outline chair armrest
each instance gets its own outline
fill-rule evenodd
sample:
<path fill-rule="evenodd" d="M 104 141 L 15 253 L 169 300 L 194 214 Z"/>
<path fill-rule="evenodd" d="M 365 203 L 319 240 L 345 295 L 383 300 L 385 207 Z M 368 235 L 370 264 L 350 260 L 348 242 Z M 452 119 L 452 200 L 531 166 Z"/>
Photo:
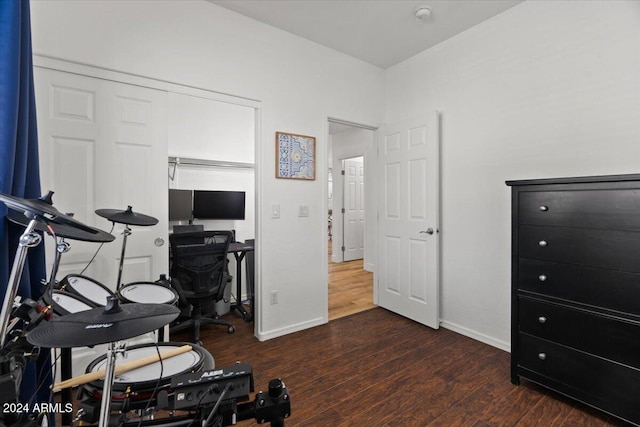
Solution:
<path fill-rule="evenodd" d="M 232 276 L 226 273 L 223 273 L 222 281 L 221 281 L 216 298 L 216 301 L 219 301 L 224 300 L 224 294 L 227 288 L 231 282 L 232 280 Z"/>
<path fill-rule="evenodd" d="M 187 302 L 185 293 L 180 283 L 179 279 L 171 277 L 173 278 L 170 279 L 171 287 L 177 292 L 179 299 L 179 301 L 185 303 Z"/>

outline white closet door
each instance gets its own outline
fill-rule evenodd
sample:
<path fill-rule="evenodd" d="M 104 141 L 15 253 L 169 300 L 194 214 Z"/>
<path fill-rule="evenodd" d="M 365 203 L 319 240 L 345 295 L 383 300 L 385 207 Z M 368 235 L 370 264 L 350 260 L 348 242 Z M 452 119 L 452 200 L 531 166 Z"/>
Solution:
<path fill-rule="evenodd" d="M 155 217 L 160 221 L 157 225 L 149 227 L 132 226 L 132 232 L 127 241 L 122 281 L 126 283 L 134 281 L 151 281 L 168 272 L 168 186 L 166 174 L 167 148 L 166 111 L 167 97 L 166 92 L 48 69 L 35 67 L 36 101 L 42 190 L 54 190 L 54 206 L 63 212 L 72 212 L 78 221 L 108 231 L 113 224 L 93 212 L 101 208 L 124 210 L 129 206 L 136 212 Z M 84 274 L 115 291 L 122 244 L 124 224 L 117 224 L 113 232 L 117 240 L 105 244 Z M 62 256 L 58 280 L 71 273 L 80 273 L 98 250 L 99 244 L 68 240 L 72 248 Z M 103 346 L 73 350 L 74 376 L 84 372 L 84 367 L 97 356 L 104 353 Z M 53 260 L 54 246 L 51 238 L 46 238 L 46 255 L 49 272 Z M 145 336 L 132 341 L 150 341 L 153 337 Z"/>
<path fill-rule="evenodd" d="M 36 92 L 42 189 L 54 191 L 54 206 L 64 212 L 73 212 L 76 219 L 109 232 L 112 223 L 94 213 L 97 208 L 125 210 L 129 205 L 136 212 L 155 217 L 160 221 L 157 225 L 149 227 L 132 226 L 132 234 L 128 237 L 122 282 L 154 280 L 168 271 L 168 214 L 166 164 L 167 154 L 166 111 L 166 92 L 46 69 L 36 68 Z M 85 274 L 115 290 L 122 245 L 123 225 L 115 224 L 115 241 L 104 245 L 96 259 Z M 98 248 L 98 244 L 71 241 L 71 250 L 63 256 L 59 276 L 80 272 Z"/>

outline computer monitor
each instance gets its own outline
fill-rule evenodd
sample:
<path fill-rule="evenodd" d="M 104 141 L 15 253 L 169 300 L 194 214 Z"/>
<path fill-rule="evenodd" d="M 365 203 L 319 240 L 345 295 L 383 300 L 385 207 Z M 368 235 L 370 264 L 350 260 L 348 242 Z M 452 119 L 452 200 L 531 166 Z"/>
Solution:
<path fill-rule="evenodd" d="M 191 220 L 192 218 L 193 190 L 169 189 L 169 221 L 176 221 Z"/>
<path fill-rule="evenodd" d="M 193 214 L 194 218 L 203 219 L 216 219 L 241 220 L 245 220 L 245 192 L 241 191 L 211 191 L 195 190 L 193 200 Z"/>

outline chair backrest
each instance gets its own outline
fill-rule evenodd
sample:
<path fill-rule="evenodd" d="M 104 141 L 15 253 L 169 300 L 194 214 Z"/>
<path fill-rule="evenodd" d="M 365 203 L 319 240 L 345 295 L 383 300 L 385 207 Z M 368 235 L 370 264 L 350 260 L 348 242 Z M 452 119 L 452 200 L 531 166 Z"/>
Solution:
<path fill-rule="evenodd" d="M 174 225 L 173 228 L 173 233 L 178 233 L 195 232 L 204 231 L 204 225 L 202 224 L 190 224 L 188 225 Z"/>
<path fill-rule="evenodd" d="M 245 256 L 246 272 L 247 279 L 246 282 L 247 292 L 249 297 L 253 297 L 255 292 L 255 249 L 252 251 L 248 251 Z M 255 239 L 246 239 L 245 244 L 251 245 L 255 247 Z"/>
<path fill-rule="evenodd" d="M 226 283 L 227 261 L 228 248 L 232 238 L 232 233 L 228 231 L 202 231 L 198 232 L 176 233 L 169 236 L 172 258 L 171 276 L 178 279 L 181 287 L 186 290 L 205 296 L 220 293 Z"/>

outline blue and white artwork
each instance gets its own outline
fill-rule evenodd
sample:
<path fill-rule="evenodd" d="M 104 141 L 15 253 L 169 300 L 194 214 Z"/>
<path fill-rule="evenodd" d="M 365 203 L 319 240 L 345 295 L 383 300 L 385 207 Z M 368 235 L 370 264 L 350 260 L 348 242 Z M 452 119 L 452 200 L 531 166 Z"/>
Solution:
<path fill-rule="evenodd" d="M 279 178 L 287 178 L 315 180 L 315 138 L 308 136 L 278 132 L 276 133 L 277 167 L 276 176 Z"/>

